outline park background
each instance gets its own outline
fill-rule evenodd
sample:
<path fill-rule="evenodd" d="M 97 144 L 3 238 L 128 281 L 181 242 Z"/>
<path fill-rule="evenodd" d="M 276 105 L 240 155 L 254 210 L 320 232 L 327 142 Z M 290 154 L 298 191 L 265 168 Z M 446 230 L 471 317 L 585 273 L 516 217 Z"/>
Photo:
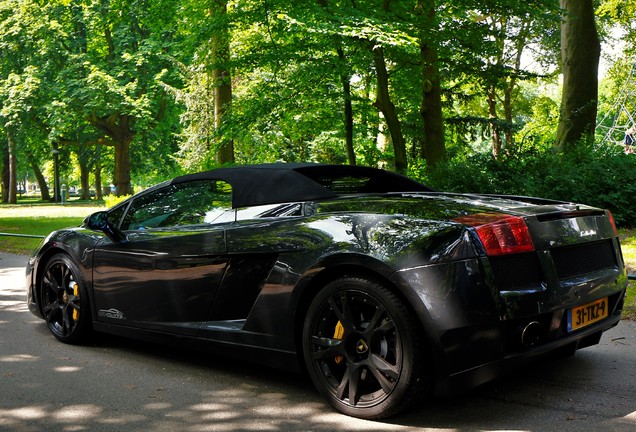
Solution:
<path fill-rule="evenodd" d="M 612 209 L 619 226 L 633 226 L 636 156 L 623 153 L 622 139 L 635 120 L 636 0 L 543 0 L 519 1 L 433 0 L 318 0 L 312 1 L 246 0 L 0 0 L 0 158 L 3 203 L 15 203 L 27 195 L 41 202 L 60 201 L 62 185 L 69 198 L 100 202 L 106 194 L 124 196 L 176 175 L 232 164 L 309 161 L 377 166 L 406 174 L 442 190 L 532 195 L 586 203 Z"/>

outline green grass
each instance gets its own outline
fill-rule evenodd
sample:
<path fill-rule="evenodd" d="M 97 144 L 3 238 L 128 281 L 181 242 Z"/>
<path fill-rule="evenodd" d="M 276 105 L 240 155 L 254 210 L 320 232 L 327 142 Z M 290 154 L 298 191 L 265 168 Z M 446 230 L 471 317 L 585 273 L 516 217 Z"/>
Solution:
<path fill-rule="evenodd" d="M 14 217 L 4 218 L 0 217 L 0 233 L 18 234 L 27 235 L 40 235 L 45 236 L 55 230 L 66 227 L 78 226 L 82 223 L 83 217 L 24 217 L 18 218 Z M 10 236 L 0 235 L 0 248 L 4 251 L 19 254 L 28 254 L 38 246 L 42 239 L 34 238 L 12 237 Z"/>
<path fill-rule="evenodd" d="M 47 204 L 34 205 L 0 206 L 0 233 L 47 236 L 50 232 L 61 228 L 79 226 L 86 216 L 101 208 L 97 207 L 76 204 L 63 206 Z M 0 235 L 0 250 L 7 252 L 19 254 L 30 254 L 40 243 L 42 239 L 32 238 L 16 237 Z"/>
<path fill-rule="evenodd" d="M 625 229 L 620 231 L 619 235 L 621 243 L 622 251 L 628 273 L 632 274 L 636 274 L 636 229 Z M 624 318 L 636 320 L 636 281 L 629 281 L 624 309 Z"/>
<path fill-rule="evenodd" d="M 38 235 L 44 236 L 55 230 L 66 227 L 79 226 L 87 215 L 104 208 L 96 207 L 94 202 L 84 203 L 78 202 L 64 206 L 41 203 L 33 203 L 14 206 L 0 205 L 0 233 L 8 233 Z M 18 254 L 29 254 L 37 247 L 41 240 L 32 238 L 10 237 L 0 235 L 0 250 Z M 622 249 L 628 273 L 636 274 L 636 229 L 622 229 L 620 235 Z M 627 291 L 627 295 L 624 310 L 624 318 L 636 320 L 636 281 L 630 281 Z"/>

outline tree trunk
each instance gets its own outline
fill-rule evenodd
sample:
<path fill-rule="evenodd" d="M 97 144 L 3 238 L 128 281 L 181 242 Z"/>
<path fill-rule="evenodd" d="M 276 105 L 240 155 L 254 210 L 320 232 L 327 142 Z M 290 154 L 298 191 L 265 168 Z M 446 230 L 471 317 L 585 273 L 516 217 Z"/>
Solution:
<path fill-rule="evenodd" d="M 78 160 L 80 168 L 80 175 L 81 193 L 80 200 L 90 200 L 90 187 L 89 176 L 90 172 L 88 164 L 85 160 L 82 160 L 82 158 L 78 157 Z"/>
<path fill-rule="evenodd" d="M 342 73 L 340 76 L 343 90 L 344 106 L 344 111 L 345 141 L 348 161 L 349 165 L 356 165 L 356 160 L 353 142 L 353 114 L 351 88 L 351 78 L 350 74 Z M 344 66 L 346 62 L 346 57 L 342 48 L 338 46 L 337 51 L 341 66 Z"/>
<path fill-rule="evenodd" d="M 405 174 L 407 170 L 408 166 L 405 142 L 401 129 L 401 125 L 394 105 L 391 100 L 389 92 L 388 74 L 383 49 L 381 46 L 373 46 L 372 50 L 377 79 L 377 97 L 374 105 L 382 112 L 388 127 L 394 149 L 395 171 L 399 173 Z"/>
<path fill-rule="evenodd" d="M 573 147 L 582 139 L 589 142 L 593 141 L 597 110 L 598 88 L 598 69 L 600 54 L 600 43 L 595 24 L 594 7 L 593 0 L 560 0 L 560 6 L 567 12 L 561 24 L 561 51 L 563 75 L 563 85 L 560 115 L 557 133 L 557 146 L 563 150 L 567 150 Z"/>
<path fill-rule="evenodd" d="M 101 171 L 102 169 L 100 157 L 101 157 L 101 151 L 98 150 L 97 154 L 97 158 L 95 162 L 95 174 L 94 172 L 95 180 L 95 188 L 96 194 L 95 196 L 96 200 L 102 200 L 103 196 L 102 195 L 102 188 Z"/>
<path fill-rule="evenodd" d="M 130 140 L 121 140 L 123 141 L 116 142 L 114 146 L 115 153 L 114 162 L 114 183 L 116 191 L 114 195 L 119 196 L 128 195 L 132 194 L 132 190 L 130 176 L 130 171 L 131 167 L 130 160 Z"/>
<path fill-rule="evenodd" d="M 435 2 L 418 0 L 417 9 L 421 17 L 420 58 L 422 66 L 422 99 L 420 111 L 424 126 L 424 138 L 422 148 L 422 157 L 426 159 L 428 169 L 445 160 L 446 156 L 443 116 L 441 98 L 441 82 L 437 49 L 430 37 L 435 27 Z"/>
<path fill-rule="evenodd" d="M 8 142 L 9 174 L 9 180 L 8 197 L 7 202 L 10 204 L 17 204 L 17 173 L 16 152 L 15 143 L 13 139 L 12 135 L 7 129 L 6 133 Z"/>
<path fill-rule="evenodd" d="M 115 152 L 114 171 L 113 182 L 116 188 L 116 196 L 129 195 L 132 193 L 130 174 L 131 165 L 130 156 L 130 145 L 136 133 L 132 130 L 131 119 L 128 115 L 116 114 L 104 117 L 98 117 L 92 113 L 88 119 L 92 125 L 105 133 L 111 140 Z"/>
<path fill-rule="evenodd" d="M 503 104 L 504 114 L 504 118 L 507 124 L 505 131 L 505 151 L 507 155 L 511 154 L 512 150 L 515 146 L 513 126 L 513 118 L 512 95 L 516 82 L 515 78 L 513 77 L 504 91 L 504 100 Z"/>
<path fill-rule="evenodd" d="M 10 178 L 9 169 L 9 157 L 8 150 L 3 154 L 2 169 L 2 173 L 1 177 L 2 183 L 2 203 L 8 203 Z"/>
<path fill-rule="evenodd" d="M 214 66 L 212 74 L 215 88 L 214 97 L 214 120 L 215 128 L 218 133 L 226 120 L 226 116 L 231 107 L 232 97 L 232 89 L 231 74 L 228 68 L 228 64 L 230 59 L 230 34 L 227 25 L 224 21 L 227 14 L 227 0 L 214 0 L 211 10 L 211 16 L 223 21 L 222 30 L 215 32 L 211 40 L 212 62 Z M 217 161 L 220 165 L 234 162 L 234 144 L 232 138 L 223 137 L 217 152 Z"/>
<path fill-rule="evenodd" d="M 521 60 L 523 56 L 523 51 L 526 46 L 529 32 L 530 22 L 523 20 L 520 30 L 515 42 L 515 54 L 514 73 L 510 78 L 505 88 L 504 93 L 503 107 L 505 120 L 508 126 L 505 132 L 505 151 L 507 155 L 511 154 L 515 146 L 515 141 L 514 137 L 513 124 L 514 117 L 513 112 L 513 101 L 512 103 L 513 93 L 517 84 L 517 77 L 521 69 Z"/>
<path fill-rule="evenodd" d="M 33 158 L 29 157 L 28 160 L 31 167 L 34 173 L 37 182 L 41 192 L 41 199 L 44 201 L 50 201 L 51 198 L 48 186 L 45 179 L 43 174 L 39 167 Z"/>
<path fill-rule="evenodd" d="M 348 163 L 350 165 L 356 165 L 356 160 L 353 142 L 353 115 L 351 89 L 351 74 L 342 72 L 340 76 L 343 91 L 344 105 L 344 113 L 345 141 Z M 348 69 L 346 56 L 341 46 L 339 37 L 335 36 L 334 38 L 334 42 L 337 47 L 337 52 L 340 64 L 343 71 Z M 317 0 L 317 2 L 322 8 L 327 8 L 327 0 Z"/>
<path fill-rule="evenodd" d="M 494 85 L 492 85 L 488 88 L 487 95 L 488 103 L 489 123 L 492 141 L 492 153 L 494 158 L 497 159 L 501 156 L 502 144 L 501 136 L 497 122 L 498 118 L 496 108 L 496 90 Z"/>

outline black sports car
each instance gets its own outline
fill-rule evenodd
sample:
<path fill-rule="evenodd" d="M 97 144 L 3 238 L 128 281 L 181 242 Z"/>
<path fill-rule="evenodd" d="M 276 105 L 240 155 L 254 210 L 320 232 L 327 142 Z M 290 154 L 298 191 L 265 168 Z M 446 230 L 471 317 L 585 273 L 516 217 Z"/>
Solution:
<path fill-rule="evenodd" d="M 310 164 L 272 164 L 221 169 L 180 177 L 145 190 L 113 208 L 87 217 L 82 227 L 52 232 L 29 261 L 27 269 L 28 305 L 34 314 L 43 318 L 53 335 L 63 342 L 80 343 L 94 330 L 136 338 L 219 350 L 281 368 L 307 371 L 317 388 L 338 411 L 354 416 L 373 419 L 389 416 L 430 394 L 446 394 L 485 382 L 513 366 L 551 352 L 568 353 L 598 343 L 603 332 L 619 323 L 627 279 L 614 221 L 609 211 L 577 204 L 524 197 L 438 193 L 404 176 L 373 168 Z"/>

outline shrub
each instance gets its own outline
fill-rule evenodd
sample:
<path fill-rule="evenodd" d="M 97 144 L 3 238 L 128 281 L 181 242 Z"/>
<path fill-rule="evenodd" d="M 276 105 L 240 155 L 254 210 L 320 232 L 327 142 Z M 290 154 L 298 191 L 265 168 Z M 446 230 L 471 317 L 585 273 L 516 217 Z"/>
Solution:
<path fill-rule="evenodd" d="M 109 195 L 104 197 L 104 201 L 107 208 L 110 208 L 132 196 L 133 195 L 125 195 L 119 196 L 113 195 Z"/>
<path fill-rule="evenodd" d="M 580 145 L 574 150 L 567 153 L 559 153 L 550 148 L 541 152 L 535 150 L 509 157 L 496 160 L 489 154 L 480 154 L 454 159 L 439 165 L 426 174 L 421 169 L 411 174 L 436 189 L 457 192 L 495 193 L 534 196 L 586 204 L 611 210 L 618 225 L 626 227 L 636 226 L 636 208 L 634 204 L 636 196 L 636 155 L 623 153 L 621 146 L 602 148 Z"/>

